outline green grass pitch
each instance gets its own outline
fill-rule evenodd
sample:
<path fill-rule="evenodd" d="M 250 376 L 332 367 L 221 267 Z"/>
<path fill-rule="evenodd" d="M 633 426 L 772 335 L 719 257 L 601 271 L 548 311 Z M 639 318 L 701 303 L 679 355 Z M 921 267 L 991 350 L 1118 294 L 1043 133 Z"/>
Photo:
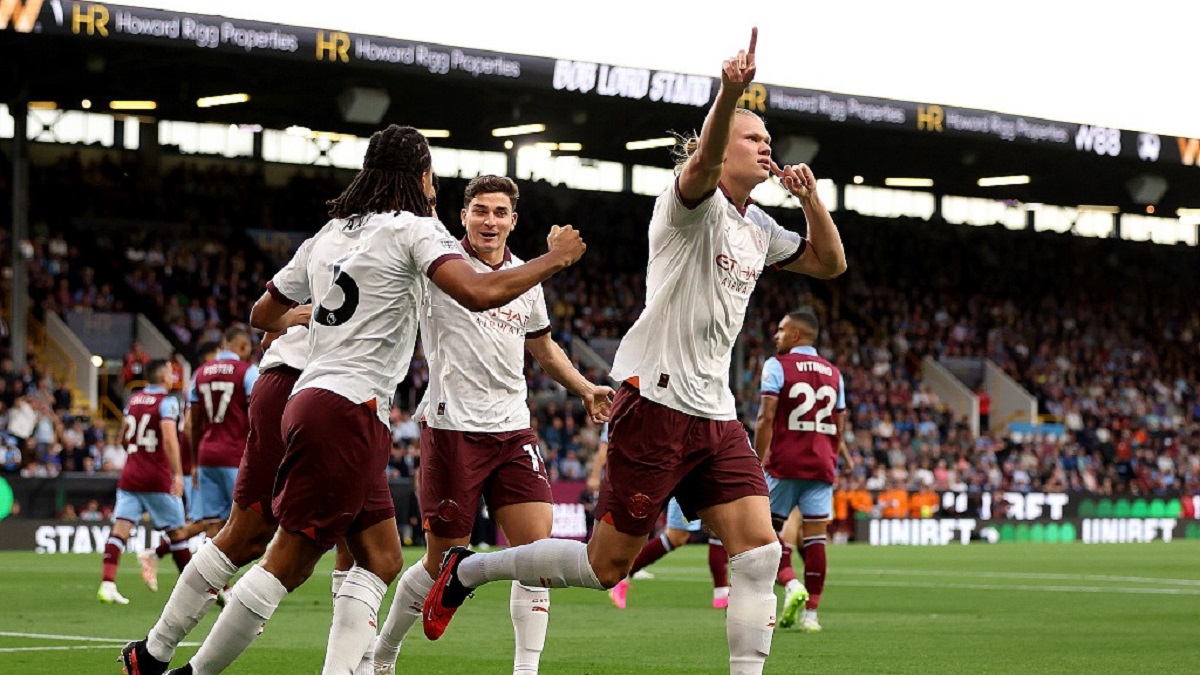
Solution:
<path fill-rule="evenodd" d="M 1020 544 L 953 546 L 943 548 L 831 546 L 830 573 L 821 611 L 823 634 L 777 630 L 766 673 L 1115 673 L 1196 673 L 1200 659 L 1195 633 L 1200 620 L 1200 540 L 1140 545 Z M 541 672 L 547 675 L 657 674 L 692 675 L 727 673 L 723 612 L 712 610 L 705 546 L 688 546 L 650 568 L 657 578 L 633 583 L 626 612 L 612 608 L 605 593 L 574 589 L 553 591 L 551 623 Z M 101 556 L 41 556 L 31 553 L 1 553 L 0 558 L 0 673 L 7 675 L 117 675 L 121 641 L 143 636 L 156 618 L 177 575 L 167 560 L 160 571 L 161 590 L 153 595 L 141 583 L 135 556 L 125 554 L 117 584 L 132 602 L 127 606 L 100 605 L 96 599 Z M 438 674 L 511 673 L 512 635 L 507 606 L 508 584 L 494 584 L 479 590 L 461 611 L 442 640 L 431 644 L 416 627 L 401 654 L 398 673 Z M 319 674 L 330 616 L 329 580 L 330 556 L 310 582 L 286 600 L 257 642 L 228 672 L 235 675 Z M 216 614 L 215 610 L 188 639 L 197 642 L 208 633 Z M 195 646 L 181 648 L 176 665 L 193 652 Z M 421 553 L 405 551 L 409 563 Z"/>

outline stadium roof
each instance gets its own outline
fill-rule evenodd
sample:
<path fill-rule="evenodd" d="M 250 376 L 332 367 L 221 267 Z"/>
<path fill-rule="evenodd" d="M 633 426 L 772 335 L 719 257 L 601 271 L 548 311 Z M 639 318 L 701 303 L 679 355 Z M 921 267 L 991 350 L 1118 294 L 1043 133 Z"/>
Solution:
<path fill-rule="evenodd" d="M 625 143 L 699 127 L 716 83 L 710 76 L 503 52 L 349 32 L 335 28 L 310 28 L 68 0 L 25 0 L 19 7 L 37 11 L 37 15 L 0 17 L 0 58 L 15 66 L 0 76 L 4 91 L 25 87 L 30 100 L 55 101 L 60 107 L 77 108 L 80 101 L 154 100 L 157 118 L 257 125 L 281 129 L 293 125 L 366 136 L 380 124 L 349 121 L 342 101 L 353 88 L 386 92 L 390 101 L 381 123 L 397 122 L 450 131 L 442 146 L 501 151 L 505 139 L 492 135 L 495 128 L 527 123 L 547 125 L 534 140 L 582 144 L 582 156 L 630 163 L 668 165 L 665 149 L 629 151 Z M 1148 175 L 1163 177 L 1169 187 L 1158 203 L 1163 210 L 1200 205 L 1200 140 L 994 113 L 923 101 L 888 100 L 766 84 L 750 90 L 745 103 L 763 112 L 786 160 L 788 153 L 819 147 L 812 162 L 818 175 L 845 182 L 860 174 L 872 185 L 894 176 L 935 178 L 937 192 L 1063 204 L 1112 204 L 1133 212 L 1142 208 L 1131 195 L 1130 181 Z M 1030 183 L 993 189 L 978 186 L 979 177 L 1030 175 Z M 199 97 L 248 93 L 245 103 L 207 108 L 197 107 Z M 664 48 L 685 37 L 669 26 L 662 28 Z M 370 108 L 370 95 L 361 95 L 358 106 Z"/>

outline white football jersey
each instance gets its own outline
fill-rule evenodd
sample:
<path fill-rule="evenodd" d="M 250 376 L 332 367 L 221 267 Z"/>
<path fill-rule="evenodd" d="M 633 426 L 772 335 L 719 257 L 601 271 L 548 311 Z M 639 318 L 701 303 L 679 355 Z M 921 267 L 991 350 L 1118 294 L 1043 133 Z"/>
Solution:
<path fill-rule="evenodd" d="M 429 364 L 429 384 L 424 398 L 418 408 L 424 415 L 424 420 L 433 428 L 460 431 L 487 432 L 517 431 L 530 428 L 530 420 L 524 371 L 526 339 L 549 333 L 550 327 L 542 286 L 538 285 L 503 307 L 481 312 L 470 312 L 434 284 L 430 286 L 421 321 L 422 344 Z M 463 240 L 463 253 L 470 264 L 481 273 L 510 268 L 524 263 L 506 249 L 504 259 L 498 267 L 493 267 L 476 257 L 468 242 Z"/>
<path fill-rule="evenodd" d="M 309 329 L 305 326 L 293 326 L 286 332 L 273 341 L 265 352 L 259 366 L 260 372 L 282 365 L 288 366 L 303 371 L 307 361 L 309 349 Z"/>
<path fill-rule="evenodd" d="M 268 288 L 281 302 L 294 302 L 312 297 L 314 308 L 309 331 L 309 358 L 293 392 L 312 387 L 330 390 L 357 404 L 373 405 L 381 422 L 386 425 L 395 389 L 409 368 L 414 348 L 420 308 L 428 285 L 428 277 L 445 261 L 462 257 L 458 243 L 438 220 L 401 212 L 335 219 L 302 245 L 290 262 L 276 274 Z"/>
<path fill-rule="evenodd" d="M 650 224 L 646 306 L 617 349 L 611 376 L 619 381 L 637 378 L 641 396 L 681 412 L 714 420 L 736 420 L 735 401 L 728 382 L 733 345 L 742 328 L 749 298 L 765 266 L 791 262 L 802 253 L 805 242 L 799 234 L 782 228 L 774 219 L 752 203 L 743 215 L 719 188 L 692 210 L 683 205 L 675 184 L 658 197 Z"/>

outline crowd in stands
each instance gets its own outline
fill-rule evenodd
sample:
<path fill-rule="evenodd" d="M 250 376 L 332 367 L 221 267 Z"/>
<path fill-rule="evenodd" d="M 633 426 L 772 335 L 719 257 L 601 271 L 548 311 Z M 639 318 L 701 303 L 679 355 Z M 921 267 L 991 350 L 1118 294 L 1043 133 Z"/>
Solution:
<path fill-rule="evenodd" d="M 842 467 L 846 487 L 987 491 L 1083 491 L 1107 494 L 1200 493 L 1200 310 L 1192 300 L 1200 293 L 1200 253 L 1197 249 L 901 219 L 884 219 L 837 213 L 850 270 L 830 283 L 768 270 L 759 280 L 735 357 L 735 388 L 743 422 L 753 428 L 762 363 L 773 354 L 774 325 L 789 309 L 810 305 L 822 321 L 819 351 L 842 369 L 848 390 L 854 468 Z M 155 180 L 142 166 L 106 156 L 100 162 L 68 157 L 34 171 L 33 235 L 27 249 L 33 302 L 48 311 L 148 310 L 184 353 L 244 317 L 281 261 L 256 247 L 242 230 L 250 227 L 312 233 L 325 222 L 324 200 L 338 195 L 349 173 L 299 174 L 284 186 L 268 186 L 261 169 L 238 163 L 179 164 Z M 581 263 L 545 284 L 554 336 L 564 344 L 580 338 L 607 356 L 640 312 L 644 296 L 647 225 L 653 197 L 584 192 L 521 181 L 520 220 L 509 241 L 514 253 L 529 260 L 545 250 L 544 236 L 552 224 L 575 224 L 592 245 Z M 1063 435 L 1010 436 L 1001 428 L 974 435 L 922 381 L 920 362 L 924 356 L 990 358 L 1037 398 L 1039 411 L 1065 428 Z M 598 442 L 598 432 L 577 403 L 561 394 L 530 359 L 526 371 L 535 426 L 555 478 L 582 478 Z M 21 465 L 38 475 L 55 469 L 85 471 L 120 468 L 110 439 L 83 421 L 52 413 L 43 442 L 27 436 L 18 444 Z M 418 350 L 393 410 L 392 476 L 412 476 L 419 463 L 419 443 L 411 413 L 429 375 L 423 355 Z M 437 212 L 452 232 L 460 233 L 463 179 L 442 179 Z M 799 210 L 767 209 L 789 228 L 803 226 Z M 8 372 L 0 377 L 14 402 L 13 389 L 39 383 Z M 579 364 L 591 380 L 602 381 L 606 372 Z M 14 411 L 0 390 L 0 421 Z M 52 198 L 70 191 L 71 201 Z"/>

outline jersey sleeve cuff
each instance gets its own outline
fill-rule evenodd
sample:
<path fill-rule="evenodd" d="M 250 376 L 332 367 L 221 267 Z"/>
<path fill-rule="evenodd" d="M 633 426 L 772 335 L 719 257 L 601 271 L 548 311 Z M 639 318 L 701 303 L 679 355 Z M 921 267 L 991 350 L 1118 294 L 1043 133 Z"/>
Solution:
<path fill-rule="evenodd" d="M 711 190 L 699 198 L 694 200 L 684 198 L 680 190 L 680 178 L 677 176 L 674 183 L 674 190 L 675 196 L 680 205 L 689 211 L 697 208 L 714 195 L 716 191 L 715 187 Z"/>
<path fill-rule="evenodd" d="M 801 257 L 807 246 L 807 239 L 801 238 L 798 246 L 795 252 L 783 260 L 772 265 L 772 269 L 778 270 L 786 267 Z"/>
<path fill-rule="evenodd" d="M 766 390 L 760 392 L 760 396 L 765 397 L 778 398 L 780 394 L 779 392 L 771 391 L 764 391 Z"/>
<path fill-rule="evenodd" d="M 525 339 L 534 339 L 539 338 L 550 333 L 552 328 L 548 325 L 546 327 L 536 330 L 527 332 L 525 335 Z"/>
<path fill-rule="evenodd" d="M 447 262 L 458 259 L 463 259 L 461 254 L 455 253 L 448 253 L 434 260 L 430 265 L 426 273 L 427 277 L 431 278 L 440 267 Z"/>
<path fill-rule="evenodd" d="M 266 288 L 273 299 L 282 304 L 290 308 L 298 307 L 298 303 L 292 300 L 279 290 L 273 281 L 267 281 Z"/>

